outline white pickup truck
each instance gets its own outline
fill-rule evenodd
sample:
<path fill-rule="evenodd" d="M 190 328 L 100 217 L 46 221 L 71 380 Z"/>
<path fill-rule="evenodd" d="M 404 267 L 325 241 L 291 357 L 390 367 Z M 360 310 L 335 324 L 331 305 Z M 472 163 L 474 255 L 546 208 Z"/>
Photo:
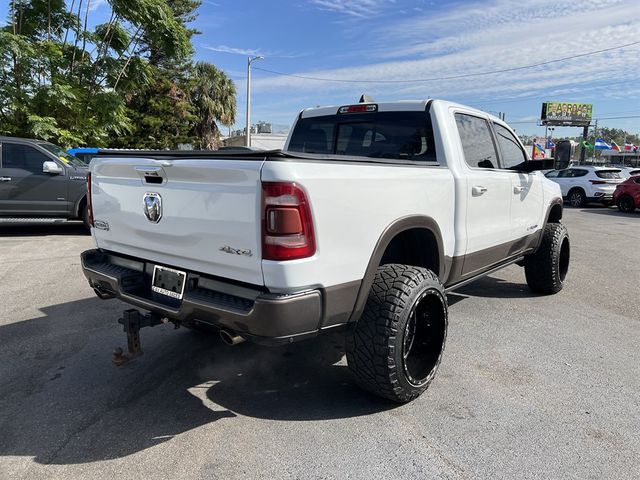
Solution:
<path fill-rule="evenodd" d="M 362 388 L 394 401 L 407 402 L 422 394 L 432 379 L 442 356 L 447 330 L 447 292 L 514 262 L 524 267 L 527 284 L 535 291 L 547 295 L 561 290 L 569 265 L 569 240 L 562 218 L 562 198 L 559 186 L 543 177 L 510 128 L 501 120 L 472 108 L 439 100 L 407 102 L 373 103 L 306 109 L 299 114 L 283 151 L 234 153 L 190 152 L 93 160 L 88 181 L 92 230 L 97 248 L 82 253 L 83 272 L 100 298 L 118 298 L 147 312 L 129 309 L 122 318 L 132 355 L 140 354 L 138 328 L 169 321 L 191 327 L 202 325 L 217 328 L 228 344 L 247 340 L 274 346 L 313 337 L 327 331 L 344 331 L 348 364 Z"/>

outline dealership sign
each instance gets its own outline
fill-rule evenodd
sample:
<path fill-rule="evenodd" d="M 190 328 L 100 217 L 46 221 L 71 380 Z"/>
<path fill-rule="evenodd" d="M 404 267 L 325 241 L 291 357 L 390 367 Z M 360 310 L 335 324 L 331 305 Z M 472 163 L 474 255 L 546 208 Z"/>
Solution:
<path fill-rule="evenodd" d="M 588 125 L 592 118 L 592 104 L 561 102 L 547 102 L 542 104 L 541 120 L 544 125 L 556 125 L 581 126 Z"/>

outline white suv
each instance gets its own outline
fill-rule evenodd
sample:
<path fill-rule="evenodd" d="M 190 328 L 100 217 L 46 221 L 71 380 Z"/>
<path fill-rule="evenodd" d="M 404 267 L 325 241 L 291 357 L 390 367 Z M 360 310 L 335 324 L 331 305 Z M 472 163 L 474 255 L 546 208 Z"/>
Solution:
<path fill-rule="evenodd" d="M 571 206 L 576 207 L 580 207 L 589 202 L 601 202 L 607 204 L 612 202 L 612 197 L 616 187 L 620 183 L 624 180 L 620 169 L 594 166 L 575 166 L 561 170 L 554 170 L 547 173 L 546 177 L 560 185 L 562 193 L 564 199 L 568 200 Z"/>

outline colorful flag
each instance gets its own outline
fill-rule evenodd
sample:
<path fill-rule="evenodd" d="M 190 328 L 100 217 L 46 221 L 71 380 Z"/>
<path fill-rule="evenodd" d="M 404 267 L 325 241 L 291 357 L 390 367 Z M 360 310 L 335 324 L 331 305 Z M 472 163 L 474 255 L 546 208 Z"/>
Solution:
<path fill-rule="evenodd" d="M 625 151 L 629 151 L 633 150 L 634 145 L 631 143 L 626 143 L 625 141 L 624 149 Z"/>
<path fill-rule="evenodd" d="M 616 151 L 621 152 L 621 148 L 616 143 L 612 141 L 611 144 L 611 149 Z"/>
<path fill-rule="evenodd" d="M 600 138 L 597 138 L 594 145 L 595 149 L 604 150 L 608 150 L 612 149 L 611 145 L 610 145 Z"/>
<path fill-rule="evenodd" d="M 555 145 L 552 139 L 548 139 L 547 142 L 546 147 L 547 149 L 551 149 L 555 148 Z"/>
<path fill-rule="evenodd" d="M 582 147 L 589 150 L 593 150 L 594 149 L 593 145 L 589 144 L 586 140 L 581 143 Z"/>
<path fill-rule="evenodd" d="M 535 159 L 540 158 L 544 158 L 545 154 L 545 152 L 542 146 L 537 143 L 533 143 L 533 158 Z"/>

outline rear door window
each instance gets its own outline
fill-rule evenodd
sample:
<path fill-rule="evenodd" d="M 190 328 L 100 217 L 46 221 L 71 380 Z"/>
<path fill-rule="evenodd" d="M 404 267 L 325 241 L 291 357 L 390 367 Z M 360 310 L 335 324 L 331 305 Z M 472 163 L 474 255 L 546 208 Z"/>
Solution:
<path fill-rule="evenodd" d="M 465 161 L 471 168 L 486 168 L 491 169 L 498 168 L 498 164 L 496 148 L 494 143 L 489 124 L 485 119 L 465 114 L 457 113 L 455 117 L 463 149 Z"/>

